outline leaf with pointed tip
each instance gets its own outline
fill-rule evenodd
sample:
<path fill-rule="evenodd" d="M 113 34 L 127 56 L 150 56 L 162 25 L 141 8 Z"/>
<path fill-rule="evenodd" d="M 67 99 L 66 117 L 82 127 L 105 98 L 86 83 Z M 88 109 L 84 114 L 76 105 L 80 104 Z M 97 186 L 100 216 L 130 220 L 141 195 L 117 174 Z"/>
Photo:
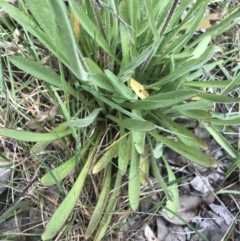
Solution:
<path fill-rule="evenodd" d="M 58 232 L 66 221 L 73 209 L 75 204 L 78 199 L 83 187 L 85 182 L 85 178 L 87 177 L 89 169 L 91 165 L 93 156 L 94 156 L 99 143 L 100 135 L 99 135 L 97 140 L 96 141 L 96 146 L 94 146 L 82 170 L 70 191 L 57 209 L 54 213 L 50 220 L 47 224 L 44 232 L 42 235 L 42 240 L 48 240 L 53 238 Z"/>
<path fill-rule="evenodd" d="M 179 112 L 185 116 L 187 116 L 187 117 L 199 120 L 209 120 L 211 117 L 211 113 L 204 110 L 178 110 Z"/>
<path fill-rule="evenodd" d="M 94 110 L 93 109 L 92 113 L 91 113 L 86 117 L 82 119 L 76 119 L 68 121 L 68 125 L 71 126 L 80 127 L 78 128 L 86 127 L 93 123 L 93 122 L 96 118 L 102 109 L 100 108 L 98 108 Z"/>
<path fill-rule="evenodd" d="M 238 103 L 240 102 L 240 98 L 234 97 L 225 96 L 221 95 L 212 94 L 204 93 L 199 93 L 198 95 L 200 98 L 214 102 L 221 103 Z"/>
<path fill-rule="evenodd" d="M 118 143 L 113 143 L 111 146 L 103 155 L 94 166 L 92 172 L 94 174 L 98 173 L 99 172 L 108 165 L 108 164 L 117 153 L 118 151 Z"/>
<path fill-rule="evenodd" d="M 232 146 L 229 142 L 215 127 L 211 125 L 209 126 L 207 123 L 203 122 L 201 123 L 204 127 L 213 137 L 218 144 L 228 153 L 231 157 L 236 158 L 238 154 L 237 153 L 237 152 Z"/>
<path fill-rule="evenodd" d="M 159 141 L 161 142 L 173 150 L 182 155 L 191 161 L 192 161 L 200 165 L 207 167 L 217 167 L 218 165 L 217 161 L 203 153 L 197 149 L 193 147 L 188 146 L 184 144 L 177 142 L 174 141 L 162 136 L 155 132 L 149 132 L 150 136 L 151 135 Z"/>
<path fill-rule="evenodd" d="M 112 164 L 108 165 L 108 166 L 104 180 L 103 187 L 96 206 L 89 222 L 87 229 L 85 233 L 85 239 L 88 239 L 94 231 L 99 223 L 105 208 L 108 201 L 109 201 L 108 199 L 110 190 L 111 180 L 111 174 Z"/>
<path fill-rule="evenodd" d="M 156 114 L 159 118 L 160 124 L 175 133 L 176 136 L 185 144 L 189 146 L 194 146 L 199 148 L 199 147 L 205 150 L 209 149 L 208 148 L 207 144 L 200 138 L 197 136 L 192 132 L 183 127 L 182 125 L 177 123 L 173 121 L 169 118 L 160 112 Z"/>
<path fill-rule="evenodd" d="M 170 200 L 168 197 L 166 204 L 167 210 L 167 214 L 170 219 L 174 218 L 176 213 L 178 212 L 179 202 L 179 194 L 178 185 L 176 182 L 168 187 L 171 193 L 172 197 Z M 169 182 L 173 182 L 177 179 L 176 178 L 170 166 L 164 157 L 163 155 L 163 157 L 164 163 L 167 169 L 168 176 L 168 180 Z M 168 210 L 169 208 L 171 211 L 170 213 Z"/>
<path fill-rule="evenodd" d="M 142 100 L 138 100 L 131 102 L 126 102 L 120 105 L 123 107 L 130 109 L 147 110 L 151 110 L 161 108 L 168 107 L 188 99 L 192 97 L 197 95 L 198 92 L 194 90 L 179 90 L 175 91 L 172 91 L 164 93 L 153 95 L 147 98 Z"/>

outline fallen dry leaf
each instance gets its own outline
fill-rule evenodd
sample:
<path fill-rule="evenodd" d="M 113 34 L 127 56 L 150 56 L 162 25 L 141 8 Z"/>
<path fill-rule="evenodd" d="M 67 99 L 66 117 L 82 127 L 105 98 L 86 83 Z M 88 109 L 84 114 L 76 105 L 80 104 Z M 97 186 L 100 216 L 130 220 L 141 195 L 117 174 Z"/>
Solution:
<path fill-rule="evenodd" d="M 144 229 L 144 234 L 148 241 L 160 241 L 155 235 L 151 228 L 150 229 L 149 225 L 146 225 Z"/>

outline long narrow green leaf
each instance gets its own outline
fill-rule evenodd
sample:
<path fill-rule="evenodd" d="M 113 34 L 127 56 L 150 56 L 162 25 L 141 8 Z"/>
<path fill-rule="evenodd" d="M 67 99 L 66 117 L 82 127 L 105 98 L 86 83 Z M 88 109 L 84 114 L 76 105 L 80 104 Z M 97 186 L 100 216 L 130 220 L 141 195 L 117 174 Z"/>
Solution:
<path fill-rule="evenodd" d="M 236 103 L 240 102 L 240 98 L 225 96 L 213 94 L 203 93 L 200 92 L 198 95 L 200 97 L 206 100 L 213 101 L 211 102 L 224 103 Z"/>
<path fill-rule="evenodd" d="M 179 52 L 181 51 L 183 47 L 185 47 L 189 45 L 189 40 L 191 40 L 199 25 L 204 16 L 204 15 L 206 12 L 206 8 L 209 1 L 208 0 L 204 1 L 200 0 L 197 0 L 193 6 L 194 7 L 191 7 L 187 14 L 184 18 L 183 22 L 190 20 L 190 23 L 187 28 L 185 32 L 189 34 L 189 38 L 184 42 L 180 45 L 178 47 L 177 52 Z M 188 6 L 191 5 L 192 4 L 191 0 L 189 3 L 188 1 Z M 184 28 L 184 25 L 182 25 L 182 27 L 180 30 Z M 211 33 L 207 34 L 204 36 L 208 35 L 213 36 L 210 34 Z M 185 1 L 181 3 L 185 4 L 183 3 L 187 1 Z M 186 6 L 187 8 L 187 5 L 185 5 Z M 180 14 L 182 14 L 181 12 Z M 207 30 L 206 32 L 208 32 Z M 191 49 L 192 51 L 192 48 Z"/>
<path fill-rule="evenodd" d="M 119 75 L 121 75 L 127 73 L 133 73 L 137 67 L 141 65 L 149 56 L 149 54 L 153 49 L 153 47 L 151 46 L 147 48 L 142 52 L 134 59 L 133 59 L 131 63 L 123 69 L 121 70 Z"/>
<path fill-rule="evenodd" d="M 48 173 L 44 175 L 41 179 L 41 185 L 46 186 L 51 186 L 56 184 L 56 181 L 59 182 L 64 178 L 74 169 L 76 160 L 75 155 L 68 160 L 56 168 L 52 170 L 51 169 L 51 173 L 48 172 Z"/>
<path fill-rule="evenodd" d="M 100 108 L 98 108 L 93 111 L 86 117 L 82 119 L 76 119 L 68 121 L 68 125 L 71 126 L 75 126 L 79 128 L 86 127 L 93 123 L 93 122 L 96 118 L 102 109 Z"/>
<path fill-rule="evenodd" d="M 110 164 L 107 169 L 105 179 L 104 177 L 104 182 L 103 187 L 96 206 L 92 215 L 85 234 L 85 239 L 88 239 L 94 231 L 99 223 L 105 208 L 108 201 L 109 194 L 110 190 L 111 180 L 111 173 L 112 165 Z"/>
<path fill-rule="evenodd" d="M 156 158 L 154 157 L 154 153 L 151 141 L 149 135 L 147 136 L 148 138 L 148 142 L 151 149 L 151 160 L 152 168 L 154 175 L 156 178 L 160 186 L 163 190 L 166 196 L 167 196 L 171 197 L 171 193 L 168 188 L 168 187 L 165 182 L 162 176 L 161 176 L 159 168 L 157 162 Z M 163 152 L 162 146 L 161 145 L 160 154 L 158 157 L 159 158 L 162 156 Z"/>
<path fill-rule="evenodd" d="M 69 63 L 71 67 L 70 68 L 73 73 L 80 79 L 86 81 L 88 80 L 88 76 L 89 72 L 87 66 L 79 49 L 78 50 L 76 39 L 69 19 L 66 7 L 63 1 L 48 1 L 48 2 L 51 7 L 51 9 L 55 16 L 56 21 L 58 26 L 56 26 L 52 25 L 57 28 L 59 27 L 63 45 L 67 54 Z"/>
<path fill-rule="evenodd" d="M 176 113 L 176 111 L 180 110 L 212 110 L 213 107 L 211 102 L 207 100 L 200 100 L 198 101 L 190 102 L 183 104 L 179 105 L 175 105 L 173 106 L 169 109 L 164 111 L 164 113 Z"/>
<path fill-rule="evenodd" d="M 61 138 L 70 134 L 72 130 L 68 129 L 63 131 L 55 132 L 55 131 L 48 133 L 35 133 L 33 132 L 16 130 L 4 128 L 0 128 L 0 136 L 3 136 L 15 139 L 15 140 L 19 140 L 29 142 L 38 142 L 53 141 L 57 139 Z"/>
<path fill-rule="evenodd" d="M 233 160 L 231 164 L 228 168 L 225 174 L 224 178 L 219 185 L 220 188 L 224 182 L 225 184 L 225 182 L 236 168 L 240 168 L 240 155 L 236 155 L 238 156 L 234 159 L 236 160 Z"/>
<path fill-rule="evenodd" d="M 139 5 L 139 1 L 137 0 L 131 0 L 128 2 L 129 6 L 129 10 L 130 24 L 133 30 L 132 33 L 132 38 L 135 45 L 136 41 L 136 37 L 138 25 L 137 19 L 138 21 L 138 10 L 140 9 Z"/>
<path fill-rule="evenodd" d="M 121 80 L 110 71 L 109 70 L 105 70 L 105 72 L 108 77 L 110 81 L 117 91 L 117 92 L 127 99 L 130 100 L 136 100 L 137 98 L 136 94 L 134 93 L 133 93 L 132 89 L 131 89 L 125 85 L 125 84 L 121 82 Z"/>
<path fill-rule="evenodd" d="M 178 212 L 179 202 L 179 195 L 178 186 L 176 182 L 168 187 L 171 192 L 172 196 L 172 199 L 169 199 L 168 197 L 166 204 L 167 210 L 167 214 L 169 218 L 174 218 L 176 213 Z M 165 165 L 167 169 L 168 175 L 168 180 L 169 182 L 173 182 L 177 179 L 176 178 L 170 166 L 164 157 L 164 156 L 162 157 Z M 169 208 L 171 211 L 170 213 L 168 210 Z"/>
<path fill-rule="evenodd" d="M 77 200 L 78 199 L 84 185 L 85 181 L 87 175 L 92 162 L 93 157 L 95 154 L 101 135 L 99 135 L 96 141 L 96 144 L 91 151 L 85 164 L 80 174 L 72 187 L 70 191 L 63 201 L 57 209 L 48 223 L 43 234 L 42 235 L 42 240 L 48 240 L 54 237 L 60 230 L 65 222 L 72 211 Z"/>
<path fill-rule="evenodd" d="M 135 146 L 135 147 L 138 153 L 141 154 L 144 152 L 145 142 L 145 140 L 146 132 L 142 132 L 134 131 L 132 132 L 132 136 Z"/>
<path fill-rule="evenodd" d="M 207 150 L 208 148 L 207 144 L 201 139 L 192 132 L 188 130 L 181 125 L 173 121 L 169 118 L 160 112 L 155 114 L 157 115 L 159 121 L 161 122 L 160 124 L 165 127 L 174 132 L 177 137 L 185 144 L 190 146 L 194 146 L 198 148 L 203 148 L 201 149 Z"/>
<path fill-rule="evenodd" d="M 135 119 L 127 118 L 123 119 L 119 119 L 113 116 L 109 115 L 106 116 L 106 117 L 114 121 L 119 125 L 122 127 L 132 131 L 143 132 L 150 131 L 155 129 L 155 125 L 152 123 L 147 121 Z"/>
<path fill-rule="evenodd" d="M 94 174 L 98 173 L 100 171 L 107 166 L 114 156 L 117 154 L 118 150 L 118 143 L 114 143 L 103 155 L 94 166 L 92 172 Z"/>
<path fill-rule="evenodd" d="M 185 116 L 186 116 L 193 119 L 202 120 L 209 120 L 211 117 L 211 113 L 207 111 L 203 110 L 183 110 L 179 109 L 178 111 Z"/>
<path fill-rule="evenodd" d="M 129 161 L 130 153 L 129 155 L 128 148 L 128 140 L 125 131 L 123 127 L 120 127 L 120 137 L 118 153 L 118 167 L 121 172 L 122 176 L 123 175 L 126 173 Z"/>
<path fill-rule="evenodd" d="M 232 10 L 228 15 L 227 17 L 222 20 L 221 20 L 219 24 L 217 24 L 204 33 L 199 36 L 198 38 L 187 46 L 187 49 L 190 49 L 198 43 L 204 38 L 208 35 L 212 36 L 212 38 L 214 38 L 224 32 L 231 28 L 238 22 L 238 19 L 240 15 L 240 6 L 235 6 L 237 7 L 232 8 Z"/>
<path fill-rule="evenodd" d="M 145 148 L 145 140 L 146 132 L 140 131 L 132 131 L 132 136 L 135 146 L 136 149 L 139 154 L 142 154 L 144 152 Z M 132 110 L 133 113 L 140 117 L 142 117 L 141 114 L 141 112 L 136 110 Z"/>
<path fill-rule="evenodd" d="M 148 155 L 146 150 L 146 148 L 140 156 L 139 161 L 140 180 L 140 182 L 143 186 L 144 185 L 148 184 L 149 172 L 149 162 Z"/>
<path fill-rule="evenodd" d="M 30 60 L 24 57 L 16 56 L 10 58 L 11 63 L 12 63 L 20 69 L 32 75 L 33 76 L 59 88 L 63 89 L 63 81 L 59 75 L 51 69 L 46 67 L 40 63 Z M 65 82 L 64 85 L 65 86 L 67 91 L 75 97 L 77 97 L 77 93 L 72 87 L 69 83 Z"/>
<path fill-rule="evenodd" d="M 76 156 L 73 156 L 67 161 L 52 170 L 51 169 L 51 173 L 46 173 L 41 179 L 41 185 L 46 186 L 50 186 L 56 184 L 56 180 L 57 181 L 59 182 L 68 175 L 74 168 L 76 164 Z M 86 152 L 87 151 L 88 151 L 91 144 L 93 143 L 97 133 L 95 132 L 88 142 L 79 150 L 79 153 L 77 157 L 80 160 Z"/>
<path fill-rule="evenodd" d="M 160 39 L 160 37 L 156 27 L 155 17 L 153 11 L 152 1 L 145 0 L 145 5 L 147 10 L 148 18 L 150 25 L 151 28 L 154 36 L 154 41 L 159 41 Z"/>
<path fill-rule="evenodd" d="M 239 125 L 240 121 L 240 116 L 238 115 L 239 116 L 226 117 L 223 119 L 211 119 L 207 121 L 215 125 Z"/>
<path fill-rule="evenodd" d="M 237 156 L 237 152 L 232 146 L 229 142 L 215 127 L 211 125 L 209 126 L 207 123 L 203 122 L 202 123 L 202 124 L 207 131 L 211 134 L 216 141 L 231 157 L 236 158 Z"/>
<path fill-rule="evenodd" d="M 109 79 L 105 74 L 94 74 L 89 76 L 90 82 L 91 80 L 94 84 L 103 89 L 112 92 L 110 93 L 114 93 L 116 90 L 116 89 Z"/>
<path fill-rule="evenodd" d="M 197 59 L 193 59 L 188 61 L 184 63 L 180 66 L 174 71 L 165 77 L 158 81 L 152 84 L 148 85 L 147 89 L 148 88 L 159 87 L 166 84 L 171 82 L 187 73 L 196 69 L 200 67 L 214 54 L 215 50 L 215 48 L 210 47 Z"/>
<path fill-rule="evenodd" d="M 52 142 L 51 140 L 49 141 L 45 141 L 37 142 L 30 150 L 30 152 L 31 154 L 35 154 L 41 152 L 46 146 Z M 62 123 L 53 129 L 51 132 L 55 132 L 56 133 L 60 132 L 65 131 L 68 127 L 65 122 L 63 123 Z"/>
<path fill-rule="evenodd" d="M 114 189 L 109 200 L 105 213 L 102 219 L 101 220 L 100 225 L 94 239 L 94 241 L 101 241 L 106 232 L 107 228 L 109 228 L 109 224 L 113 215 L 118 199 L 119 193 L 120 195 L 120 190 L 122 178 L 121 171 L 118 171 L 114 187 Z"/>
<path fill-rule="evenodd" d="M 208 45 L 211 40 L 211 37 L 212 36 L 208 35 L 200 41 L 197 47 L 193 50 L 192 54 L 193 56 L 189 59 L 193 59 L 200 58 L 200 57 L 206 50 Z"/>
<path fill-rule="evenodd" d="M 184 82 L 184 86 L 196 87 L 205 88 L 223 88 L 228 86 L 232 81 L 225 80 L 217 81 L 205 80 L 207 81 L 192 81 Z"/>
<path fill-rule="evenodd" d="M 170 43 L 169 47 L 168 45 L 166 51 L 165 49 L 162 55 L 158 57 L 160 58 L 158 59 L 162 59 L 165 56 L 173 52 L 179 45 L 180 44 L 185 41 L 188 37 L 188 34 L 185 34 L 181 35 L 178 37 L 171 43 Z"/>
<path fill-rule="evenodd" d="M 160 135 L 155 132 L 149 132 L 150 136 L 151 135 L 158 140 L 178 153 L 184 156 L 191 161 L 192 161 L 200 165 L 208 167 L 217 167 L 218 163 L 212 158 L 203 153 L 197 149 L 192 147 L 190 147 L 178 142 L 176 142 Z"/>
<path fill-rule="evenodd" d="M 67 61 L 66 53 L 62 49 L 58 49 L 58 51 L 56 51 L 54 40 L 50 38 L 49 37 L 41 28 L 37 27 L 35 21 L 31 20 L 30 15 L 26 15 L 21 11 L 17 8 L 8 3 L 4 0 L 0 0 L 0 7 L 4 9 L 9 15 L 12 18 L 32 34 L 53 53 L 57 56 L 59 51 L 61 57 L 61 61 L 67 66 L 70 66 L 68 59 Z"/>
<path fill-rule="evenodd" d="M 98 28 L 91 19 L 90 19 L 85 10 L 82 6 L 77 4 L 76 1 L 72 0 L 69 1 L 72 10 L 75 15 L 78 19 L 84 29 L 104 50 L 109 55 L 118 63 L 120 63 L 120 62 L 108 44 L 106 40 Z"/>
<path fill-rule="evenodd" d="M 47 5 L 45 0 L 28 0 L 24 1 L 26 2 L 28 8 L 31 12 L 33 17 L 34 17 L 38 24 L 45 33 L 45 34 L 51 38 L 53 38 L 54 37 L 52 29 L 51 16 L 51 12 L 48 5 Z M 59 39 L 58 37 L 58 41 L 62 41 Z M 38 10 L 41 9 L 41 11 Z"/>
<path fill-rule="evenodd" d="M 132 143 L 131 158 L 129 174 L 128 194 L 129 198 L 129 202 L 132 209 L 133 210 L 135 211 L 138 207 L 139 203 L 140 187 L 140 181 L 139 166 L 139 162 L 136 150 L 134 144 L 135 143 Z"/>
<path fill-rule="evenodd" d="M 126 108 L 142 110 L 149 110 L 161 108 L 171 106 L 175 104 L 188 99 L 192 97 L 197 95 L 197 92 L 194 90 L 175 90 L 177 91 L 172 91 L 164 93 L 162 93 L 154 95 L 142 100 L 138 100 L 133 102 L 127 102 L 120 105 L 124 107 Z"/>
<path fill-rule="evenodd" d="M 122 59 L 123 67 L 124 67 L 130 63 L 130 56 L 129 47 L 131 43 L 129 37 L 129 33 L 126 32 L 130 30 L 128 30 L 125 25 L 121 24 L 120 25 L 120 31 L 121 43 Z M 129 23 L 128 6 L 129 2 L 128 5 L 125 1 L 121 1 L 119 5 L 119 14 L 121 18 L 122 19 L 127 23 Z"/>
<path fill-rule="evenodd" d="M 240 74 L 238 74 L 237 77 L 236 77 L 222 90 L 221 95 L 225 95 L 226 94 L 230 91 L 234 89 L 239 86 L 240 78 Z"/>

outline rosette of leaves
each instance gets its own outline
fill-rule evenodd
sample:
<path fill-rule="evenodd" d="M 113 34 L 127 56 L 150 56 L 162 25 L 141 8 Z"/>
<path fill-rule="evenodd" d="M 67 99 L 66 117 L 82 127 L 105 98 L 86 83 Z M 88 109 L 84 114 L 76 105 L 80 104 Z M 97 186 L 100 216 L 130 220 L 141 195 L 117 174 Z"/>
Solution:
<path fill-rule="evenodd" d="M 107 231 L 111 217 L 110 213 L 114 212 L 120 190 L 122 175 L 129 174 L 128 195 L 131 208 L 137 210 L 139 203 L 140 186 L 146 184 L 149 173 L 149 161 L 154 168 L 154 174 L 170 201 L 166 203 L 175 213 L 178 208 L 178 191 L 176 186 L 169 191 L 157 168 L 156 159 L 162 156 L 165 147 L 171 148 L 189 160 L 206 167 L 217 167 L 217 161 L 201 152 L 207 149 L 207 144 L 192 132 L 189 128 L 199 123 L 208 130 L 231 156 L 236 157 L 236 151 L 221 135 L 219 126 L 239 123 L 239 114 L 226 117 L 214 111 L 213 103 L 239 103 L 239 98 L 230 97 L 226 94 L 237 86 L 240 79 L 239 76 L 224 82 L 199 80 L 205 70 L 210 71 L 218 66 L 219 62 L 213 63 L 212 58 L 216 53 L 221 52 L 221 48 L 209 44 L 213 38 L 233 27 L 240 14 L 239 8 L 235 8 L 226 15 L 220 23 L 198 36 L 195 33 L 210 1 L 172 1 L 138 0 L 120 1 L 108 0 L 104 1 L 87 0 L 77 1 L 69 0 L 67 5 L 62 1 L 40 0 L 27 0 L 17 8 L 4 1 L 0 1 L 0 5 L 20 26 L 22 37 L 30 36 L 37 41 L 38 47 L 48 51 L 58 59 L 59 72 L 42 64 L 38 55 L 33 50 L 26 54 L 22 52 L 8 59 L 13 65 L 39 79 L 45 84 L 52 86 L 62 114 L 67 121 L 52 131 L 55 135 L 46 139 L 39 132 L 39 139 L 31 137 L 37 144 L 30 150 L 33 154 L 40 152 L 51 140 L 70 135 L 78 142 L 76 133 L 89 127 L 92 131 L 89 142 L 78 150 L 76 145 L 76 155 L 63 164 L 48 172 L 41 180 L 43 185 L 49 186 L 58 183 L 74 169 L 76 160 L 82 160 L 83 156 L 88 156 L 75 183 L 49 221 L 42 236 L 42 240 L 48 240 L 57 235 L 72 211 L 90 171 L 95 175 L 100 172 L 104 172 L 101 192 L 84 237 L 89 238 L 94 231 L 94 240 L 101 240 Z M 107 148 L 98 147 L 103 136 L 103 129 L 107 124 L 116 128 L 107 128 L 105 134 L 110 140 Z M 0 135 L 16 138 L 16 133 L 4 128 L 0 130 Z M 209 87 L 223 88 L 219 95 L 206 92 Z M 81 103 L 82 109 L 73 111 L 69 103 Z M 113 158 L 118 171 L 116 176 L 112 171 Z M 174 176 L 169 165 L 167 169 L 172 181 Z M 82 110 L 87 110 L 89 116 L 82 118 Z M 111 186 L 111 181 L 114 176 L 115 184 Z M 23 135 L 18 135 L 17 139 L 22 140 Z M 59 97 L 63 93 L 65 102 Z M 101 155 L 95 156 L 101 149 Z M 184 17 L 183 12 L 188 9 Z"/>

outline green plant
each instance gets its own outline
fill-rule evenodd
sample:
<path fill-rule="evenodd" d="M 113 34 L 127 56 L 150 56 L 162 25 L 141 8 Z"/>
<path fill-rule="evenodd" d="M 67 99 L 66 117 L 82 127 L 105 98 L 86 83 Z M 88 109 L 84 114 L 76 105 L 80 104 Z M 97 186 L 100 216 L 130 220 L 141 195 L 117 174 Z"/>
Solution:
<path fill-rule="evenodd" d="M 207 145 L 189 129 L 198 122 L 209 131 L 225 150 L 233 157 L 237 158 L 237 151 L 224 139 L 219 130 L 219 125 L 233 125 L 240 120 L 239 113 L 226 117 L 214 110 L 212 103 L 238 103 L 240 98 L 230 97 L 226 94 L 238 85 L 239 75 L 229 81 L 199 81 L 205 70 L 210 71 L 218 66 L 218 62 L 212 62 L 212 57 L 221 51 L 221 47 L 209 46 L 212 39 L 233 26 L 240 14 L 239 7 L 231 10 L 220 23 L 199 36 L 193 36 L 205 13 L 209 1 L 198 0 L 193 4 L 191 0 L 181 1 L 139 1 L 135 0 L 125 1 L 83 1 L 79 4 L 73 0 L 69 0 L 67 8 L 63 1 L 37 0 L 26 0 L 26 6 L 22 3 L 20 10 L 1 0 L 0 5 L 22 28 L 22 35 L 31 39 L 36 38 L 38 44 L 45 53 L 48 51 L 57 58 L 58 67 L 57 71 L 42 64 L 40 60 L 42 56 L 28 47 L 26 51 L 9 58 L 11 64 L 42 81 L 51 97 L 50 103 L 57 106 L 62 117 L 61 124 L 54 122 L 54 129 L 49 133 L 32 133 L 28 131 L 20 131 L 4 128 L 0 128 L 0 135 L 23 141 L 37 142 L 29 151 L 34 155 L 41 152 L 51 141 L 71 135 L 76 143 L 74 153 L 69 160 L 52 170 L 42 177 L 41 184 L 47 186 L 58 184 L 76 167 L 81 167 L 80 173 L 71 189 L 49 221 L 42 236 L 43 241 L 55 236 L 68 218 L 76 203 L 90 171 L 94 174 L 100 173 L 104 176 L 100 196 L 86 232 L 86 239 L 95 231 L 94 240 L 100 240 L 105 234 L 111 219 L 110 213 L 114 212 L 120 191 L 122 176 L 128 172 L 129 178 L 128 188 L 129 204 L 134 211 L 138 208 L 139 202 L 140 186 L 146 184 L 149 170 L 149 154 L 152 161 L 152 165 L 156 167 L 156 158 L 161 158 L 164 147 L 169 147 L 191 161 L 207 167 L 217 167 L 217 161 L 201 152 L 207 149 Z M 176 211 L 178 206 L 178 191 L 175 184 L 170 190 L 156 169 L 155 175 L 169 200 L 166 205 Z M 224 90 L 219 94 L 210 94 L 203 89 L 215 86 Z M 111 174 L 112 164 L 118 167 L 113 188 L 110 181 L 115 173 Z M 172 182 L 175 178 L 168 165 L 167 167 Z M 182 14 L 190 5 L 190 9 L 184 19 Z M 100 146 L 109 143 L 105 149 Z M 105 202 L 110 197 L 110 203 Z M 105 139 L 101 140 L 104 132 Z M 79 140 L 84 135 L 85 139 Z M 117 158 L 117 162 L 112 159 Z"/>

